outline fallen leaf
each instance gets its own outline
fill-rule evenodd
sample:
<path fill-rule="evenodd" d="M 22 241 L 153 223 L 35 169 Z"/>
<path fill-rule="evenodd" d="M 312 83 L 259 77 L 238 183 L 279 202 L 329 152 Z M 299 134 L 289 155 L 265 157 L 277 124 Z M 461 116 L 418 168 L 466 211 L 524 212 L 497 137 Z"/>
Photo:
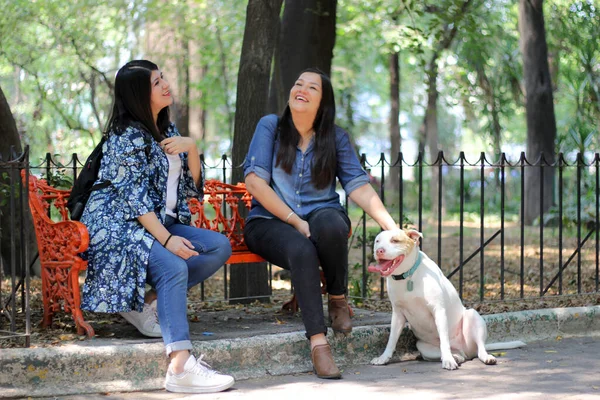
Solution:
<path fill-rule="evenodd" d="M 555 350 L 546 350 L 545 353 L 557 353 L 557 351 Z"/>

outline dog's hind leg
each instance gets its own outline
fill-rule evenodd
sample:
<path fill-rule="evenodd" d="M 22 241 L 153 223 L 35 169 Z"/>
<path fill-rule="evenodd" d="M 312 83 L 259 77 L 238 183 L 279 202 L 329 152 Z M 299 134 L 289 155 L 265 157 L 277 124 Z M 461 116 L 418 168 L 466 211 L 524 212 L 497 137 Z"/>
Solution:
<path fill-rule="evenodd" d="M 419 340 L 416 344 L 416 346 L 424 360 L 429 361 L 441 361 L 441 352 L 439 347 L 429 343 L 424 342 Z"/>
<path fill-rule="evenodd" d="M 429 361 L 441 361 L 441 352 L 439 347 L 432 344 L 421 341 L 417 341 L 416 346 L 424 360 Z M 462 364 L 466 359 L 460 354 L 456 352 L 453 352 L 452 355 L 457 364 Z"/>
<path fill-rule="evenodd" d="M 465 353 L 470 358 L 475 356 L 476 353 L 480 361 L 487 365 L 491 365 L 496 364 L 496 359 L 486 351 L 485 344 L 487 337 L 487 328 L 485 322 L 476 310 L 472 309 L 464 310 L 463 319 L 463 334 L 466 346 Z"/>

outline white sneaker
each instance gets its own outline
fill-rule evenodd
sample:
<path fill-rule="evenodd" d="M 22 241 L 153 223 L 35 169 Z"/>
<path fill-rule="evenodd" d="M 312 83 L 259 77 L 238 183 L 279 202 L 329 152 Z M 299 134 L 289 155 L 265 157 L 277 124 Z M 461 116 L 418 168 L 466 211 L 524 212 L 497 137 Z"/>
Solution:
<path fill-rule="evenodd" d="M 141 312 L 134 311 L 128 312 L 121 312 L 120 315 L 137 328 L 139 332 L 148 337 L 162 337 L 161 329 L 158 320 L 157 309 L 156 311 L 157 301 L 155 300 L 149 304 L 144 304 L 143 311 Z"/>
<path fill-rule="evenodd" d="M 212 369 L 206 362 L 202 361 L 203 355 L 197 360 L 191 354 L 184 366 L 184 371 L 180 374 L 174 374 L 169 366 L 166 376 L 165 383 L 166 390 L 171 392 L 186 393 L 213 393 L 225 390 L 234 385 L 234 378 L 228 375 L 222 374 Z"/>

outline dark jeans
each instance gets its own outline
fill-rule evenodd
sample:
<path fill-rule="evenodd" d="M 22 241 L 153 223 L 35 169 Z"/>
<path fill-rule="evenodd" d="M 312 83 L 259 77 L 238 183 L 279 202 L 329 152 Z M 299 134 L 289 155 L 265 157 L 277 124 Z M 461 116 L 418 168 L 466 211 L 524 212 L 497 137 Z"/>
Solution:
<path fill-rule="evenodd" d="M 331 207 L 313 211 L 307 218 L 311 234 L 311 238 L 306 238 L 292 226 L 276 218 L 272 219 L 256 218 L 249 221 L 245 226 L 244 235 L 247 246 L 253 252 L 261 256 L 273 264 L 290 271 L 292 282 L 302 315 L 307 337 L 317 334 L 327 332 L 324 319 L 323 304 L 321 294 L 319 264 L 323 270 L 327 284 L 328 293 L 334 295 L 346 294 L 348 267 L 347 245 L 351 224 L 345 212 Z"/>

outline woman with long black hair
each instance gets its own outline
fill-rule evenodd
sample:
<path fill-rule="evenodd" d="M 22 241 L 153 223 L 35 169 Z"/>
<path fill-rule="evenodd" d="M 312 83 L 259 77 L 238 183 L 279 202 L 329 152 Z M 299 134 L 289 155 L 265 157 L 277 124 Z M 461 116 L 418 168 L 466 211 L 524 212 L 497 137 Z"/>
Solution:
<path fill-rule="evenodd" d="M 92 192 L 80 220 L 89 228 L 90 244 L 87 252 L 88 268 L 83 291 L 81 308 L 95 312 L 119 313 L 146 336 L 163 338 L 170 361 L 165 382 L 166 390 L 175 392 L 208 393 L 224 390 L 234 385 L 233 377 L 215 372 L 203 361 L 191 355 L 192 346 L 187 318 L 187 290 L 213 275 L 231 255 L 231 247 L 227 238 L 219 233 L 190 226 L 191 215 L 186 198 L 201 196 L 203 186 L 200 160 L 194 139 L 181 136 L 169 118 L 169 107 L 173 101 L 169 85 L 156 65 L 147 60 L 134 60 L 125 65 L 117 72 L 114 88 L 114 104 L 105 133 L 107 139 L 103 146 L 103 155 L 97 183 L 111 182 L 102 188 Z M 154 289 L 145 292 L 146 282 Z"/>
<path fill-rule="evenodd" d="M 246 221 L 244 232 L 246 242 L 250 250 L 274 264 L 291 271 L 291 277 L 311 347 L 311 356 L 316 375 L 321 378 L 341 378 L 341 373 L 335 364 L 327 339 L 320 285 L 319 265 L 324 271 L 328 293 L 328 314 L 333 331 L 349 334 L 352 328 L 346 296 L 348 268 L 347 245 L 351 225 L 336 191 L 336 177 L 352 201 L 363 209 L 384 229 L 395 229 L 396 224 L 369 183 L 369 177 L 361 166 L 347 133 L 335 124 L 335 98 L 329 77 L 317 69 L 309 69 L 302 72 L 291 89 L 287 106 L 281 117 L 269 115 L 262 118 L 256 128 L 244 165 L 245 182 L 248 190 L 253 196 L 252 208 Z"/>

